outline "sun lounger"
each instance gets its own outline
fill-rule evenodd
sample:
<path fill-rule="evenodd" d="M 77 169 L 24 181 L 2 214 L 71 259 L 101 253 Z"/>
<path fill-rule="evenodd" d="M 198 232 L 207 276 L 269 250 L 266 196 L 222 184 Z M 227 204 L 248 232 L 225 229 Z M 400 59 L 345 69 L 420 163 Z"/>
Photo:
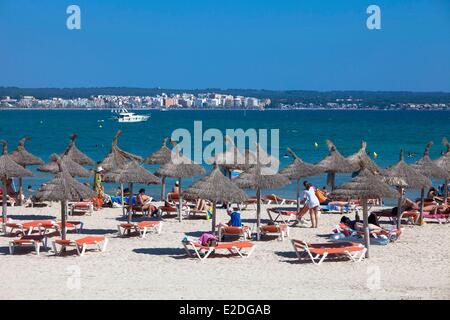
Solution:
<path fill-rule="evenodd" d="M 266 208 L 267 212 L 271 221 L 275 223 L 280 222 L 284 224 L 288 224 L 292 221 L 297 220 L 297 214 L 298 216 L 296 209 L 291 209 L 285 208 L 287 209 L 281 208 Z M 274 217 L 271 215 L 273 214 L 277 215 Z"/>
<path fill-rule="evenodd" d="M 40 234 L 43 227 L 43 225 L 50 225 L 54 223 L 54 221 L 50 220 L 30 220 L 32 221 L 19 222 L 15 222 L 11 221 L 4 224 L 5 228 L 5 233 L 8 234 L 13 234 L 15 230 L 15 232 L 25 235 L 31 235 L 33 231 L 38 231 Z M 8 228 L 10 229 L 8 233 Z"/>
<path fill-rule="evenodd" d="M 393 242 L 399 238 L 401 234 L 401 230 L 400 230 L 396 228 L 391 229 L 385 228 L 380 229 L 382 230 L 373 230 L 369 232 L 369 235 L 374 238 L 386 238 L 391 242 Z M 364 235 L 364 231 L 355 230 L 346 225 L 347 224 L 339 223 L 333 231 L 336 233 L 342 233 L 346 236 L 354 236 L 363 237 Z"/>
<path fill-rule="evenodd" d="M 424 219 L 438 222 L 440 224 L 450 223 L 450 214 L 444 213 L 440 213 L 432 214 L 428 212 L 426 214 L 424 211 L 423 217 Z"/>
<path fill-rule="evenodd" d="M 296 204 L 297 202 L 297 200 L 291 199 L 281 198 L 274 194 L 269 194 L 271 195 L 265 195 L 264 198 L 267 204 L 271 204 L 273 203 L 278 205 L 291 204 Z"/>
<path fill-rule="evenodd" d="M 69 212 L 71 216 L 72 215 L 76 212 L 80 212 L 85 213 L 89 215 L 91 215 L 94 210 L 94 205 L 92 201 L 83 201 L 79 202 L 68 203 L 69 208 Z"/>
<path fill-rule="evenodd" d="M 226 226 L 220 225 L 218 228 L 218 238 L 221 239 L 224 237 L 228 236 L 232 236 L 241 238 L 241 236 L 244 240 L 248 239 L 251 239 L 251 232 L 249 227 L 247 226 L 236 227 L 230 226 Z"/>
<path fill-rule="evenodd" d="M 254 209 L 256 209 L 257 199 L 256 197 L 250 197 L 248 198 L 243 202 L 243 206 L 242 210 L 248 210 L 246 209 L 250 206 L 253 206 Z"/>
<path fill-rule="evenodd" d="M 76 251 L 79 256 L 83 256 L 88 246 L 94 246 L 98 250 L 102 252 L 106 250 L 108 239 L 103 236 L 88 236 L 74 240 L 54 240 L 52 244 L 53 246 L 53 250 L 56 255 L 61 254 L 63 248 L 70 247 L 75 247 Z M 58 251 L 57 245 L 61 247 Z"/>
<path fill-rule="evenodd" d="M 160 221 L 141 221 L 143 222 L 131 223 L 125 223 L 118 225 L 118 231 L 120 236 L 124 235 L 127 230 L 138 232 L 140 236 L 143 239 L 147 233 L 150 232 L 154 232 L 160 235 L 162 227 L 162 222 Z"/>
<path fill-rule="evenodd" d="M 261 235 L 277 235 L 279 240 L 284 241 L 285 237 L 289 238 L 289 226 L 286 224 L 275 224 L 271 225 L 261 225 L 260 227 L 260 231 Z"/>
<path fill-rule="evenodd" d="M 314 264 L 319 265 L 330 255 L 337 256 L 342 256 L 347 257 L 354 262 L 358 262 L 362 260 L 365 256 L 367 250 L 362 244 L 358 243 L 349 242 L 335 243 L 328 243 L 310 244 L 300 240 L 296 240 L 292 239 L 291 242 L 297 256 L 300 261 L 303 261 L 303 256 L 308 256 Z"/>
<path fill-rule="evenodd" d="M 178 208 L 175 206 L 161 206 L 159 207 L 158 208 L 158 215 L 163 218 L 165 218 L 170 215 L 170 216 L 177 217 L 178 213 Z M 190 208 L 187 206 L 183 206 L 182 209 L 182 214 L 189 216 Z"/>
<path fill-rule="evenodd" d="M 39 233 L 42 234 L 47 234 L 49 230 L 54 230 L 57 234 L 61 235 L 62 226 L 62 222 L 60 221 L 56 222 L 54 221 L 50 221 L 47 223 L 42 223 L 39 227 Z M 65 232 L 71 231 L 75 231 L 76 233 L 80 233 L 83 227 L 83 222 L 79 221 L 66 221 L 65 228 L 66 228 Z"/>
<path fill-rule="evenodd" d="M 199 243 L 189 240 L 185 241 L 181 241 L 187 253 L 189 257 L 196 257 L 203 261 L 209 257 L 211 253 L 217 250 L 227 250 L 231 254 L 237 254 L 242 258 L 250 256 L 256 247 L 255 243 L 249 241 L 235 242 L 225 242 L 219 243 L 215 246 L 204 246 Z M 189 247 L 194 251 L 195 255 L 190 252 Z M 245 249 L 249 250 L 245 255 L 243 251 Z M 203 255 L 203 250 L 205 252 Z"/>
<path fill-rule="evenodd" d="M 417 224 L 420 217 L 420 212 L 416 210 L 411 210 L 413 211 L 403 211 L 400 217 L 400 220 L 405 219 L 407 220 L 407 223 L 416 224 Z M 397 220 L 397 216 L 393 216 L 390 209 L 386 210 L 385 210 L 374 212 L 378 219 L 382 217 L 388 218 L 392 223 L 396 224 Z"/>
<path fill-rule="evenodd" d="M 34 247 L 37 256 L 38 255 L 40 254 L 40 247 L 42 246 L 47 249 L 47 237 L 42 235 L 25 235 L 18 239 L 11 240 L 9 243 L 9 250 L 10 254 L 13 254 L 16 247 L 23 246 L 30 246 Z"/>

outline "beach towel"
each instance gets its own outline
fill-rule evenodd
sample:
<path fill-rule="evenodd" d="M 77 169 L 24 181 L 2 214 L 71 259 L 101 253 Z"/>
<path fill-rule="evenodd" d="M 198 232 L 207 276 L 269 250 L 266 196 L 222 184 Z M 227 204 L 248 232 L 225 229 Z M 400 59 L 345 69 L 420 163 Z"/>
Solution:
<path fill-rule="evenodd" d="M 213 213 L 213 212 L 212 208 L 208 208 L 207 213 L 206 211 L 207 220 L 208 220 L 212 219 Z"/>
<path fill-rule="evenodd" d="M 211 239 L 216 241 L 218 240 L 217 237 L 212 234 L 208 233 L 204 233 L 200 236 L 199 241 L 201 245 L 208 245 L 208 241 Z"/>

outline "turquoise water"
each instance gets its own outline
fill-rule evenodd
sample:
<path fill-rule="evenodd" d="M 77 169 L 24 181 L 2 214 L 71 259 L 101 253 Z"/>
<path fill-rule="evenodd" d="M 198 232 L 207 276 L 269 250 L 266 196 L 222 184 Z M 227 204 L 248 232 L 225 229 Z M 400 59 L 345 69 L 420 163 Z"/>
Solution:
<path fill-rule="evenodd" d="M 440 111 L 330 111 L 317 110 L 267 111 L 170 111 L 166 112 L 150 111 L 151 119 L 145 123 L 123 124 L 109 120 L 112 114 L 108 111 L 48 110 L 29 110 L 25 111 L 4 110 L 0 112 L 0 139 L 8 140 L 10 152 L 15 148 L 19 139 L 24 136 L 31 136 L 33 140 L 27 143 L 27 149 L 46 161 L 51 153 L 61 153 L 67 145 L 71 133 L 78 133 L 77 146 L 95 160 L 101 160 L 109 152 L 111 140 L 119 128 L 123 131 L 118 145 L 125 150 L 146 157 L 160 147 L 163 138 L 170 135 L 175 128 L 186 128 L 192 132 L 195 120 L 203 121 L 203 129 L 216 128 L 220 130 L 241 128 L 270 129 L 280 129 L 280 159 L 282 168 L 292 160 L 283 156 L 287 147 L 291 147 L 304 161 L 317 162 L 327 154 L 325 139 L 329 138 L 335 143 L 341 153 L 347 156 L 359 149 L 360 139 L 368 141 L 368 150 L 378 153 L 376 161 L 380 166 L 385 167 L 397 161 L 400 148 L 404 148 L 406 152 L 414 152 L 416 156 L 406 160 L 412 162 L 418 159 L 422 153 L 425 145 L 430 140 L 436 142 L 431 151 L 431 157 L 436 158 L 444 148 L 441 142 L 443 136 L 450 137 L 450 112 Z M 25 185 L 29 184 L 36 188 L 41 183 L 51 179 L 51 175 L 35 171 L 35 167 L 31 167 L 36 177 L 25 179 Z M 276 192 L 285 196 L 293 197 L 295 193 L 295 185 L 291 184 Z M 324 186 L 326 179 L 324 175 L 308 178 L 317 186 Z M 146 186 L 146 191 L 157 198 L 159 190 L 159 186 Z M 350 175 L 337 175 L 338 184 L 348 179 Z M 106 190 L 112 190 L 116 185 L 107 185 Z M 193 179 L 187 179 L 184 185 L 190 184 Z M 150 171 L 154 171 L 157 167 L 149 166 Z M 313 146 L 316 141 L 319 147 Z"/>

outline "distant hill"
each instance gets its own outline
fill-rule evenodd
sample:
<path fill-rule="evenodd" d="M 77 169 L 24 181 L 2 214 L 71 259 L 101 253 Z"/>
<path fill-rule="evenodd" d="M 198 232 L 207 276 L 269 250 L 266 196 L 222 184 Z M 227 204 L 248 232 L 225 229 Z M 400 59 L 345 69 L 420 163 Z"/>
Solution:
<path fill-rule="evenodd" d="M 315 103 L 332 102 L 338 99 L 345 99 L 351 97 L 354 99 L 362 99 L 363 103 L 384 105 L 392 103 L 450 103 L 450 92 L 420 92 L 398 91 L 318 91 L 296 90 L 268 90 L 246 89 L 222 89 L 216 88 L 194 89 L 172 89 L 150 88 L 112 87 L 68 88 L 29 88 L 7 87 L 0 87 L 0 96 L 9 96 L 13 98 L 18 98 L 25 95 L 33 96 L 39 99 L 56 97 L 65 98 L 85 98 L 95 95 L 119 95 L 142 96 L 152 96 L 163 93 L 169 94 L 184 93 L 190 93 L 195 94 L 213 92 L 222 94 L 239 95 L 260 98 L 268 98 L 272 100 L 272 104 L 276 105 L 280 103 L 289 104 L 297 102 Z"/>

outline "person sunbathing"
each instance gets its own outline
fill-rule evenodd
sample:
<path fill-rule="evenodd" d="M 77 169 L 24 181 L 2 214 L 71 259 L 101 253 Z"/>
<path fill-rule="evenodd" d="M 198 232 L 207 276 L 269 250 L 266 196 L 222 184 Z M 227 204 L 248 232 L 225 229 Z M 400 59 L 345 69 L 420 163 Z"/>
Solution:
<path fill-rule="evenodd" d="M 197 199 L 196 204 L 195 210 L 198 211 L 207 211 L 210 207 L 210 202 L 204 199 Z"/>
<path fill-rule="evenodd" d="M 137 205 L 142 207 L 143 210 L 148 210 L 151 214 L 152 216 L 156 214 L 158 212 L 158 208 L 154 205 L 151 203 L 152 199 L 153 198 L 145 194 L 145 189 L 141 188 L 136 198 L 136 203 Z"/>
<path fill-rule="evenodd" d="M 233 210 L 229 209 L 228 208 L 227 213 L 230 218 L 230 219 L 227 224 L 223 223 L 219 223 L 217 226 L 217 227 L 222 226 L 228 226 L 239 227 L 243 226 L 241 222 L 241 214 L 238 207 L 234 207 Z"/>
<path fill-rule="evenodd" d="M 344 224 L 350 228 L 357 231 L 364 231 L 364 224 L 359 220 L 352 220 L 346 216 L 343 216 L 340 221 L 340 223 Z M 383 230 L 378 224 L 376 216 L 373 213 L 369 215 L 368 220 L 368 227 L 370 232 L 377 231 L 381 231 Z"/>

